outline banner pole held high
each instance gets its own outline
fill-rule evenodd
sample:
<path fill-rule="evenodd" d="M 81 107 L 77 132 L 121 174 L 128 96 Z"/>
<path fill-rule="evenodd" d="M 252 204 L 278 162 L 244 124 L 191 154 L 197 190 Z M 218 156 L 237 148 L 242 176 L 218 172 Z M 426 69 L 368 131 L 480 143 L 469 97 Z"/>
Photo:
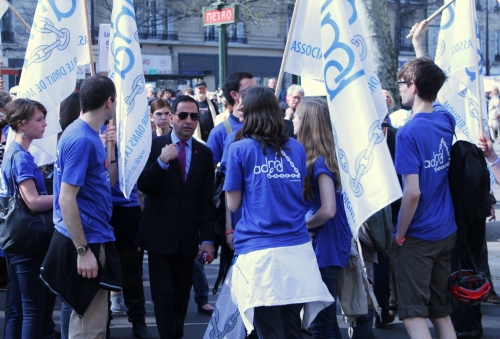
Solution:
<path fill-rule="evenodd" d="M 454 0 L 453 0 L 448 3 L 445 4 L 441 7 L 435 12 L 430 16 L 426 20 L 428 23 L 434 19 L 449 6 L 454 2 L 456 1 Z M 412 39 L 413 37 L 413 33 L 412 35 L 411 33 L 406 36 L 407 39 Z"/>
<path fill-rule="evenodd" d="M 90 23 L 88 5 L 88 0 L 85 0 L 85 14 L 87 30 L 87 44 L 89 49 L 90 65 L 91 76 L 95 75 L 94 62 L 93 58 L 92 45 L 92 40 L 91 36 Z"/>
<path fill-rule="evenodd" d="M 7 3 L 9 7 L 19 19 L 24 25 L 28 30 L 30 33 L 31 29 L 31 28 L 27 23 L 20 15 L 12 5 L 6 0 Z"/>
<path fill-rule="evenodd" d="M 479 48 L 478 50 L 477 35 L 477 20 L 474 14 L 476 13 L 475 8 L 475 1 L 469 0 L 471 8 L 470 12 L 472 17 L 473 27 L 473 37 L 472 42 L 473 40 L 474 54 L 473 52 L 474 58 L 474 67 L 476 79 L 476 87 L 477 97 L 480 101 L 484 94 L 481 93 L 480 74 L 478 54 Z M 483 120 L 484 113 L 483 110 L 483 106 L 480 102 L 478 106 L 479 116 L 480 134 L 486 139 L 487 137 L 485 131 L 484 133 Z"/>
<path fill-rule="evenodd" d="M 301 0 L 296 0 L 296 1 L 288 33 L 285 48 L 281 65 L 278 77 L 277 84 L 275 91 L 275 94 L 278 98 L 280 91 L 284 73 L 284 70 L 290 47 L 291 43 L 290 34 L 290 32 L 293 32 L 297 18 L 298 14 L 298 10 L 297 9 L 299 6 Z"/>

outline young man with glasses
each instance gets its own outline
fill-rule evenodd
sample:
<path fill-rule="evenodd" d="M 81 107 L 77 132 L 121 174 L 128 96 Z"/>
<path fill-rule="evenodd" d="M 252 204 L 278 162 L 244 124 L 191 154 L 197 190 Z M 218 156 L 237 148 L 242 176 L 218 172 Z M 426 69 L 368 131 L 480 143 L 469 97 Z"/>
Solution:
<path fill-rule="evenodd" d="M 170 133 L 153 139 L 151 151 L 148 161 L 137 183 L 138 188 L 144 195 L 144 209 L 136 240 L 137 245 L 148 252 L 151 291 L 158 331 L 161 338 L 181 338 L 193 280 L 194 258 L 200 257 L 203 251 L 214 257 L 214 222 L 212 201 L 214 172 L 211 150 L 192 137 L 199 121 L 198 102 L 190 96 L 180 96 L 174 101 L 170 115 L 173 129 Z"/>
<path fill-rule="evenodd" d="M 456 231 L 455 215 L 448 180 L 448 173 L 455 120 L 446 109 L 435 101 L 438 93 L 447 78 L 444 72 L 431 60 L 423 57 L 410 60 L 404 65 L 398 75 L 398 81 L 402 104 L 412 107 L 413 118 L 398 131 L 396 146 L 396 171 L 403 176 L 404 193 L 397 225 L 394 233 L 395 251 L 396 282 L 399 301 L 399 317 L 403 322 L 411 338 L 431 338 L 425 319 L 429 318 L 433 324 L 438 338 L 456 338 L 450 316 L 452 309 L 448 288 L 448 282 L 450 275 L 450 254 L 455 245 Z"/>

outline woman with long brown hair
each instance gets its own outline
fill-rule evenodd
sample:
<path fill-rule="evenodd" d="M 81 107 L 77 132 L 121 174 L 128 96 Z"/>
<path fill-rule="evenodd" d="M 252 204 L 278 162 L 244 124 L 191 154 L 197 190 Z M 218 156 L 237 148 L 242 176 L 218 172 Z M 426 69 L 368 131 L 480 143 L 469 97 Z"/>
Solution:
<path fill-rule="evenodd" d="M 235 141 L 229 148 L 224 189 L 227 193 L 227 205 L 233 213 L 241 207 L 242 215 L 234 230 L 234 248 L 238 256 L 232 276 L 233 295 L 245 325 L 249 332 L 255 327 L 260 339 L 273 338 L 302 339 L 300 313 L 304 306 L 304 326 L 308 326 L 318 312 L 332 303 L 333 299 L 321 279 L 315 256 L 311 246 L 305 220 L 305 204 L 302 192 L 306 170 L 304 149 L 297 141 L 286 136 L 283 131 L 285 126 L 277 99 L 269 87 L 258 86 L 247 89 L 243 99 L 244 124 L 236 135 Z"/>
<path fill-rule="evenodd" d="M 343 203 L 339 167 L 335 151 L 335 146 L 332 125 L 327 104 L 321 101 L 302 101 L 297 108 L 294 119 L 294 130 L 298 137 L 298 141 L 304 146 L 306 153 L 306 162 L 307 176 L 304 181 L 304 194 L 307 212 L 306 219 L 307 226 L 313 233 L 313 246 L 322 278 L 333 297 L 337 299 L 337 287 L 338 277 L 342 269 L 347 265 L 350 254 L 351 233 L 348 223 Z M 342 338 L 339 329 L 336 316 L 336 301 L 333 304 L 321 311 L 311 325 L 313 338 Z"/>

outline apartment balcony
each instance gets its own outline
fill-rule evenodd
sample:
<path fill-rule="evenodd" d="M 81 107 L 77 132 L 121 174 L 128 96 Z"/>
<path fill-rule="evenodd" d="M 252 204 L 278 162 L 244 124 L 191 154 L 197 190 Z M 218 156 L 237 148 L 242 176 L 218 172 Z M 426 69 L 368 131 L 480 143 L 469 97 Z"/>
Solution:
<path fill-rule="evenodd" d="M 140 29 L 139 28 L 138 33 L 140 39 L 149 40 L 163 40 L 178 41 L 178 33 L 177 31 L 155 30 Z"/>
<path fill-rule="evenodd" d="M 228 34 L 228 42 L 233 43 L 247 44 L 247 39 L 246 35 L 235 35 L 229 36 Z M 220 40 L 219 39 L 218 35 L 213 34 L 205 32 L 204 35 L 204 41 L 207 42 L 217 42 Z"/>

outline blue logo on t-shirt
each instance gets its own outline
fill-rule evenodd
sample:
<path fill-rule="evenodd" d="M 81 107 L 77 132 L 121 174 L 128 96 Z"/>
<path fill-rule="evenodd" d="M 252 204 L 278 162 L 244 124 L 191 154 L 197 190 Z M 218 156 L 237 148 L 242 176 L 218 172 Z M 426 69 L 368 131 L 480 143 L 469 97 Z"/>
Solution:
<path fill-rule="evenodd" d="M 435 172 L 437 172 L 450 166 L 450 155 L 449 150 L 444 139 L 445 138 L 442 138 L 439 147 L 439 149 L 437 153 L 433 152 L 433 156 L 432 159 L 424 161 L 424 166 L 426 169 L 429 168 L 433 168 Z"/>
<path fill-rule="evenodd" d="M 275 157 L 275 160 L 270 160 L 266 158 L 264 165 L 258 165 L 254 167 L 254 174 L 258 174 L 267 173 L 267 176 L 269 179 L 274 178 L 301 178 L 300 173 L 293 163 L 288 155 L 282 150 L 281 153 L 283 157 Z M 292 168 L 295 174 L 284 174 L 283 158 L 285 158 Z"/>

